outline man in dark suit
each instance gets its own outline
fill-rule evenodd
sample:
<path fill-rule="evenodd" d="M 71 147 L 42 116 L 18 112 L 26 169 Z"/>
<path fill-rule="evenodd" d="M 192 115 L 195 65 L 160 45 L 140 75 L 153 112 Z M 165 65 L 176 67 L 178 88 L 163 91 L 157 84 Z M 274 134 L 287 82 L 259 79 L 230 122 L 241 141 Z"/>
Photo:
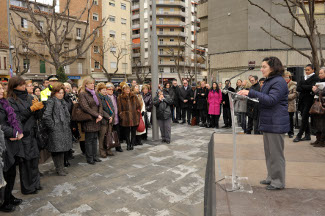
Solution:
<path fill-rule="evenodd" d="M 260 134 L 259 129 L 258 131 L 259 115 L 259 104 L 256 102 L 249 100 L 247 102 L 247 107 L 248 123 L 246 132 L 247 134 L 251 134 L 252 130 L 254 130 L 254 134 Z M 256 76 L 251 76 L 250 81 L 252 85 L 250 89 L 260 92 L 261 87 L 258 81 L 258 77 Z"/>
<path fill-rule="evenodd" d="M 209 92 L 207 88 L 206 89 L 206 84 L 203 80 L 201 83 L 201 88 L 197 89 L 196 94 L 196 101 L 197 109 L 199 113 L 199 117 L 198 121 L 200 122 L 200 126 L 203 127 L 207 126 L 206 125 L 207 115 L 207 101 Z"/>
<path fill-rule="evenodd" d="M 182 123 L 183 125 L 186 121 L 186 117 L 187 115 L 187 120 L 188 124 L 190 124 L 191 118 L 190 103 L 191 93 L 191 89 L 188 85 L 188 81 L 186 80 L 183 81 L 183 86 L 179 88 L 179 97 L 180 107 L 182 110 Z"/>
<path fill-rule="evenodd" d="M 229 94 L 224 92 L 222 93 L 223 113 L 224 123 L 225 125 L 221 128 L 230 128 L 232 125 L 231 113 L 230 108 L 230 103 L 228 95 Z M 231 87 L 231 85 L 230 80 L 226 80 L 225 83 L 225 88 L 222 90 L 228 90 L 234 92 L 235 92 L 235 89 Z"/>
<path fill-rule="evenodd" d="M 320 80 L 314 72 L 314 66 L 310 64 L 308 64 L 305 68 L 305 79 L 299 82 L 297 86 L 297 90 L 300 94 L 299 93 L 299 98 L 298 109 L 301 113 L 302 118 L 301 125 L 299 132 L 296 137 L 293 141 L 294 142 L 304 141 L 311 140 L 310 134 L 309 119 L 309 115 L 310 117 L 309 111 L 314 101 L 314 96 L 312 91 L 312 87 Z M 305 137 L 302 138 L 303 133 L 305 133 Z"/>
<path fill-rule="evenodd" d="M 181 110 L 180 112 L 179 95 L 179 86 L 177 85 L 177 81 L 175 78 L 172 82 L 172 87 L 171 85 L 170 91 L 172 92 L 173 98 L 172 96 L 173 101 L 172 110 L 172 117 L 173 123 L 179 123 L 178 121 L 180 120 L 180 116 Z"/>

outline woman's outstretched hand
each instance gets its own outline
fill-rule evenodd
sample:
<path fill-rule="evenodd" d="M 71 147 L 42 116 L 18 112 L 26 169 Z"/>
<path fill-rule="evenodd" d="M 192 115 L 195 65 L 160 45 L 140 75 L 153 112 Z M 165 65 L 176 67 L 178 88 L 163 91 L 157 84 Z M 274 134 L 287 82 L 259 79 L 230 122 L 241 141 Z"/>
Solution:
<path fill-rule="evenodd" d="M 237 94 L 245 96 L 248 96 L 249 92 L 249 90 L 242 90 L 237 93 Z"/>

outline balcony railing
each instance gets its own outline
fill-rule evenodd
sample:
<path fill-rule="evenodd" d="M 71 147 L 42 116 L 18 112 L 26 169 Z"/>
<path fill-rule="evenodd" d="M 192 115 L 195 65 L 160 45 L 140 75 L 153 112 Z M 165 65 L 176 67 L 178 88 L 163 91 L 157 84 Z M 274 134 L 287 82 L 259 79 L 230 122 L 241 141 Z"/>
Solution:
<path fill-rule="evenodd" d="M 132 53 L 132 57 L 140 57 L 141 55 L 141 53 Z"/>
<path fill-rule="evenodd" d="M 186 6 L 185 2 L 181 1 L 177 1 L 163 0 L 156 0 L 156 5 L 159 6 L 175 6 L 182 7 L 186 7 Z M 149 2 L 152 4 L 152 1 Z"/>
<path fill-rule="evenodd" d="M 139 29 L 140 28 L 140 24 L 134 24 L 133 26 L 132 24 L 132 29 Z"/>
<path fill-rule="evenodd" d="M 133 5 L 131 8 L 131 10 L 135 10 L 139 9 L 140 5 L 141 4 L 135 4 L 137 5 Z"/>
<path fill-rule="evenodd" d="M 132 19 L 134 20 L 135 19 L 139 19 L 140 18 L 140 14 L 134 14 L 136 15 L 132 15 Z"/>
<path fill-rule="evenodd" d="M 184 32 L 169 32 L 171 31 L 167 32 L 165 31 L 161 32 L 163 31 L 159 31 L 158 30 L 157 35 L 162 37 L 163 36 L 175 36 L 186 37 Z"/>
<path fill-rule="evenodd" d="M 133 34 L 132 37 L 132 39 L 139 38 L 140 38 L 140 34 Z"/>
<path fill-rule="evenodd" d="M 142 45 L 139 43 L 135 44 L 132 44 L 132 48 L 138 48 Z"/>
<path fill-rule="evenodd" d="M 178 12 L 162 11 L 157 11 L 156 14 L 158 16 L 177 16 L 186 17 L 186 13 L 181 11 L 182 12 Z M 152 15 L 152 11 L 151 10 L 150 15 Z"/>

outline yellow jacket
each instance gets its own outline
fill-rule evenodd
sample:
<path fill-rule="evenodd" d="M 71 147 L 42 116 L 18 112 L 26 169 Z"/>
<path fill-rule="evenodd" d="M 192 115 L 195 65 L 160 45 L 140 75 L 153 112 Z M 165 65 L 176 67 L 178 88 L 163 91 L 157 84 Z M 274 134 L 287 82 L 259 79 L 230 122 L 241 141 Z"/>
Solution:
<path fill-rule="evenodd" d="M 51 90 L 50 92 L 49 88 L 47 88 L 42 91 L 41 92 L 41 99 L 42 103 L 43 101 L 47 101 L 49 96 L 51 96 Z"/>

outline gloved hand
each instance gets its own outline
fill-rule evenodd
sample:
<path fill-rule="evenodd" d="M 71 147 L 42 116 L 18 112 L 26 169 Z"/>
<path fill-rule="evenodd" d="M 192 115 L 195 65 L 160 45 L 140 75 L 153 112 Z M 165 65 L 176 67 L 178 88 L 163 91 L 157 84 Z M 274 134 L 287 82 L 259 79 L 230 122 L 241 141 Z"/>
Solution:
<path fill-rule="evenodd" d="M 33 104 L 30 108 L 30 109 L 32 112 L 42 109 L 44 106 L 42 102 L 37 102 L 33 103 Z"/>
<path fill-rule="evenodd" d="M 34 104 L 38 102 L 38 101 L 35 97 L 32 101 L 32 104 Z"/>

